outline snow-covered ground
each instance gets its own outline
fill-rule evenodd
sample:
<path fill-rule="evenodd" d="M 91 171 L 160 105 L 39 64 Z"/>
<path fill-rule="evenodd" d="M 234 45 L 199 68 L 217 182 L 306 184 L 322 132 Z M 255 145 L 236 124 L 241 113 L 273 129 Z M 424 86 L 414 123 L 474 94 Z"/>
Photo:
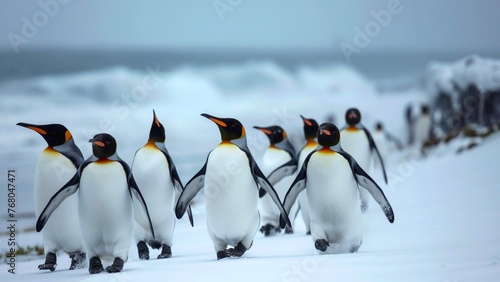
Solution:
<path fill-rule="evenodd" d="M 500 133 L 495 133 L 475 148 L 456 155 L 455 148 L 466 141 L 458 139 L 445 146 L 436 147 L 425 159 L 411 157 L 406 150 L 388 156 L 389 185 L 383 185 L 380 174 L 375 170 L 374 176 L 385 192 L 394 209 L 396 222 L 390 224 L 374 201 L 364 218 L 365 233 L 360 251 L 353 254 L 319 255 L 315 249 L 311 237 L 306 235 L 299 215 L 295 234 L 266 238 L 257 233 L 253 246 L 242 258 L 217 261 L 211 241 L 206 230 L 203 202 L 199 200 L 194 208 L 195 228 L 190 227 L 185 217 L 178 222 L 174 236 L 173 258 L 158 261 L 153 250 L 151 261 L 138 261 L 135 245 L 131 246 L 129 259 L 121 273 L 90 275 L 86 269 L 68 271 L 69 260 L 60 255 L 56 272 L 41 272 L 37 268 L 44 258 L 16 262 L 16 274 L 8 274 L 9 265 L 0 265 L 0 281 L 164 281 L 168 280 L 197 281 L 483 281 L 498 281 L 500 277 L 500 186 L 497 173 L 500 156 Z M 69 128 L 86 157 L 91 153 L 86 141 L 96 133 L 106 131 L 114 135 L 119 143 L 118 152 L 129 164 L 136 149 L 146 142 L 154 108 L 167 133 L 167 144 L 184 183 L 200 168 L 207 154 L 219 141 L 218 128 L 198 115 L 204 112 L 217 116 L 238 118 L 246 126 L 249 145 L 258 161 L 268 141 L 251 126 L 283 125 L 296 145 L 302 136 L 300 114 L 323 121 L 333 114 L 337 125 L 342 126 L 345 109 L 355 106 L 361 109 L 364 124 L 370 129 L 380 119 L 394 135 L 404 139 L 403 111 L 406 103 L 427 98 L 416 91 L 379 94 L 372 83 L 346 67 L 304 68 L 292 75 L 269 63 L 257 63 L 234 67 L 216 67 L 208 69 L 183 68 L 171 73 L 155 73 L 154 69 L 141 73 L 118 68 L 104 71 L 58 77 L 48 77 L 0 85 L 1 109 L 0 169 L 4 175 L 8 168 L 16 169 L 18 213 L 33 213 L 33 177 L 37 154 L 45 147 L 43 139 L 34 132 L 15 126 L 17 122 L 42 123 L 63 123 Z M 41 235 L 31 232 L 19 232 L 16 237 L 17 243 L 23 246 L 41 244 Z M 33 226 L 35 218 L 27 216 L 18 221 L 20 231 Z M 1 214 L 6 228 L 6 193 L 2 191 Z M 0 250 L 7 251 L 6 235 L 1 235 Z"/>

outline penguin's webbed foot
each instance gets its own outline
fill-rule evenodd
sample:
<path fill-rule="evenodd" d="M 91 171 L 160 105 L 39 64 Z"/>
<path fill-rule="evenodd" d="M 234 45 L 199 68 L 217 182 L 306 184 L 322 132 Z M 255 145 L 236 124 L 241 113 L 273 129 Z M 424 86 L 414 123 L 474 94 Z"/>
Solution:
<path fill-rule="evenodd" d="M 171 247 L 165 244 L 163 244 L 162 247 L 162 252 L 157 257 L 157 259 L 161 259 L 168 258 L 172 257 Z"/>
<path fill-rule="evenodd" d="M 92 274 L 96 274 L 101 272 L 105 270 L 104 269 L 101 261 L 99 257 L 92 257 L 89 261 L 89 273 Z"/>
<path fill-rule="evenodd" d="M 312 234 L 310 230 L 309 229 L 306 233 L 306 235 L 311 235 Z"/>
<path fill-rule="evenodd" d="M 141 241 L 137 243 L 138 255 L 139 259 L 142 260 L 149 260 L 149 250 L 147 244 L 143 241 Z"/>
<path fill-rule="evenodd" d="M 160 249 L 162 246 L 161 242 L 156 240 L 151 240 L 147 243 L 152 247 L 150 248 L 156 249 Z"/>
<path fill-rule="evenodd" d="M 218 251 L 217 254 L 217 260 L 223 259 L 229 257 L 230 257 L 227 251 L 225 250 L 221 251 Z"/>
<path fill-rule="evenodd" d="M 240 257 L 245 253 L 247 249 L 243 246 L 241 242 L 239 244 L 233 248 L 227 249 L 227 254 L 232 257 Z"/>
<path fill-rule="evenodd" d="M 263 236 L 271 236 L 281 232 L 281 229 L 276 227 L 271 224 L 267 224 L 263 226 L 262 226 L 259 231 L 265 235 Z"/>
<path fill-rule="evenodd" d="M 108 273 L 113 273 L 120 272 L 123 268 L 124 264 L 124 260 L 118 257 L 117 256 L 114 260 L 112 265 L 105 268 Z"/>
<path fill-rule="evenodd" d="M 285 229 L 285 234 L 293 234 L 294 232 L 293 228 L 288 226 L 286 226 Z"/>
<path fill-rule="evenodd" d="M 325 239 L 317 239 L 315 242 L 315 248 L 320 251 L 323 252 L 325 252 L 330 245 Z"/>
<path fill-rule="evenodd" d="M 38 267 L 39 270 L 47 270 L 54 271 L 57 265 L 56 261 L 57 261 L 56 253 L 50 252 L 48 253 L 47 253 L 44 264 L 40 264 Z"/>
<path fill-rule="evenodd" d="M 75 252 L 70 254 L 71 262 L 71 264 L 69 270 L 80 269 L 85 268 L 86 264 L 86 254 L 83 252 Z"/>

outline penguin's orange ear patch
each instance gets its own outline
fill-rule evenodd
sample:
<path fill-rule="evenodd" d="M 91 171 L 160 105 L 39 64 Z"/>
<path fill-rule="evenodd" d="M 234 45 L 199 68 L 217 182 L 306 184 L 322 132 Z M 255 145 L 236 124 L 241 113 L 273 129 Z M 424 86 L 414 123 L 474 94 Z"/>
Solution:
<path fill-rule="evenodd" d="M 210 118 L 210 120 L 221 126 L 226 127 L 227 127 L 227 124 L 222 121 L 219 120 L 214 118 Z"/>
<path fill-rule="evenodd" d="M 242 133 L 240 137 L 241 138 L 243 138 L 246 134 L 245 128 L 242 126 Z"/>
<path fill-rule="evenodd" d="M 65 142 L 68 142 L 72 137 L 71 133 L 67 130 L 66 129 L 65 136 Z"/>
<path fill-rule="evenodd" d="M 37 132 L 43 135 L 46 135 L 47 133 L 46 131 L 42 129 L 37 127 L 29 126 L 28 128 Z"/>

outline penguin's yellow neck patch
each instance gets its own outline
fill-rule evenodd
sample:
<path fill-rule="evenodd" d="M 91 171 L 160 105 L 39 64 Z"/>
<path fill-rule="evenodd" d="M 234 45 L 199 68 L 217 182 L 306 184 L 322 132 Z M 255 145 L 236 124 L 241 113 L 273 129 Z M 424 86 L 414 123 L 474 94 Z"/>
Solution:
<path fill-rule="evenodd" d="M 318 146 L 317 145 L 317 142 L 313 139 L 308 139 L 306 145 L 304 146 L 309 147 L 315 146 L 314 147 Z"/>
<path fill-rule="evenodd" d="M 43 152 L 46 153 L 52 154 L 56 154 L 58 153 L 53 147 L 49 146 L 46 148 L 45 148 Z"/>
<path fill-rule="evenodd" d="M 151 141 L 148 141 L 145 145 L 144 147 L 150 149 L 157 149 L 156 144 L 155 146 L 155 142 Z"/>
<path fill-rule="evenodd" d="M 270 144 L 269 147 L 269 149 L 275 149 L 280 150 L 278 147 L 277 148 L 275 144 Z"/>
<path fill-rule="evenodd" d="M 335 154 L 336 152 L 331 149 L 332 148 L 326 147 L 322 147 L 318 152 L 322 154 Z"/>
<path fill-rule="evenodd" d="M 94 162 L 97 164 L 107 164 L 113 162 L 113 161 L 106 158 L 100 158 L 96 161 Z"/>
<path fill-rule="evenodd" d="M 352 125 L 351 125 L 345 130 L 350 131 L 354 131 L 352 132 L 357 131 L 359 130 L 356 126 Z"/>

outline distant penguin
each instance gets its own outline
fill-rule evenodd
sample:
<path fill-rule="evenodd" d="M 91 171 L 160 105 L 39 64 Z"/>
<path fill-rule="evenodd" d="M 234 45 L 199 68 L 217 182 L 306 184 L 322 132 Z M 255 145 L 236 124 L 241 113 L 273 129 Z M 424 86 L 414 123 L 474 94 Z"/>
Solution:
<path fill-rule="evenodd" d="M 40 154 L 36 168 L 34 189 L 35 193 L 35 208 L 36 216 L 40 215 L 43 209 L 53 195 L 76 173 L 77 169 L 84 160 L 81 152 L 75 143 L 70 132 L 62 124 L 56 124 L 38 125 L 23 123 L 17 123 L 18 126 L 22 126 L 35 131 L 43 137 L 49 146 Z M 42 237 L 45 254 L 45 263 L 38 266 L 39 270 L 47 270 L 54 271 L 57 264 L 56 252 L 63 251 L 68 253 L 71 259 L 70 270 L 85 267 L 86 256 L 80 233 L 80 226 L 78 218 L 78 213 L 77 196 L 75 195 L 68 198 L 66 202 L 61 205 L 58 211 L 54 213 L 51 219 L 42 233 Z"/>
<path fill-rule="evenodd" d="M 319 126 L 315 119 L 310 118 L 306 118 L 301 115 L 301 118 L 303 122 L 303 127 L 304 137 L 306 142 L 303 148 L 299 151 L 298 156 L 298 168 L 301 168 L 306 157 L 310 153 L 317 148 L 318 144 L 316 141 L 316 136 Z M 307 199 L 307 193 L 301 193 L 298 200 L 301 213 L 306 229 L 306 233 L 310 235 L 310 226 L 309 207 L 309 203 Z"/>
<path fill-rule="evenodd" d="M 286 131 L 279 126 L 260 127 L 253 126 L 262 132 L 268 137 L 270 144 L 262 158 L 261 169 L 275 189 L 279 196 L 281 201 L 283 200 L 288 188 L 293 180 L 293 175 L 297 169 L 297 160 L 294 148 L 287 137 Z M 261 197 L 259 203 L 261 219 L 261 225 L 260 232 L 267 236 L 273 235 L 282 231 L 279 226 L 281 213 L 271 198 L 266 196 L 265 190 L 261 188 L 260 192 Z M 293 232 L 293 228 L 289 228 L 284 231 L 288 234 Z M 292 214 L 297 213 L 297 205 L 294 211 L 292 208 Z"/>
<path fill-rule="evenodd" d="M 351 108 L 346 111 L 345 119 L 346 124 L 340 133 L 342 137 L 341 140 L 342 146 L 356 161 L 367 173 L 371 173 L 372 167 L 373 155 L 376 154 L 376 155 L 381 167 L 385 182 L 387 183 L 387 177 L 383 161 L 379 151 L 370 133 L 361 123 L 361 114 L 359 110 L 355 108 Z M 361 200 L 361 206 L 363 213 L 369 207 L 369 196 L 367 190 L 361 190 L 360 194 Z"/>
<path fill-rule="evenodd" d="M 384 162 L 385 163 L 386 163 L 386 159 L 387 157 L 390 153 L 391 144 L 388 143 L 391 142 L 400 151 L 403 147 L 401 141 L 392 135 L 386 130 L 384 128 L 381 122 L 377 122 L 375 126 L 375 129 L 372 134 L 373 139 L 381 155 Z"/>
<path fill-rule="evenodd" d="M 247 146 L 246 136 L 244 127 L 238 120 L 231 118 L 219 118 L 206 114 L 201 115 L 217 124 L 220 131 L 222 142 L 213 150 L 209 154 L 205 163 L 201 169 L 186 185 L 176 205 L 176 218 L 181 218 L 190 202 L 203 187 L 205 196 L 207 225 L 208 232 L 213 242 L 218 260 L 228 257 L 240 257 L 252 246 L 254 237 L 259 227 L 258 196 L 258 186 L 262 187 L 277 205 L 287 225 L 292 226 L 276 192 L 256 163 Z M 228 245 L 235 246 L 226 250 Z"/>
<path fill-rule="evenodd" d="M 412 145 L 414 141 L 414 119 L 413 114 L 414 116 L 413 109 L 413 105 L 411 104 L 409 104 L 406 106 L 405 115 L 407 130 L 407 135 L 408 133 L 407 141 L 408 145 Z"/>
<path fill-rule="evenodd" d="M 360 208 L 359 192 L 360 186 L 366 189 L 381 207 L 390 223 L 394 222 L 394 214 L 391 206 L 380 187 L 376 183 L 357 163 L 353 157 L 343 150 L 340 144 L 341 135 L 337 127 L 330 123 L 323 123 L 319 128 L 317 140 L 320 146 L 307 156 L 301 169 L 288 191 L 284 201 L 285 210 L 289 211 L 299 194 L 305 189 L 308 196 L 311 228 L 312 237 L 316 249 L 325 253 L 330 247 L 330 252 L 336 253 L 357 252 L 362 242 L 362 214 Z"/>
<path fill-rule="evenodd" d="M 94 136 L 94 138 L 89 140 L 92 144 L 93 155 L 83 162 L 76 173 L 51 199 L 37 220 L 36 230 L 41 231 L 53 213 L 65 199 L 78 191 L 78 208 L 82 237 L 89 260 L 89 273 L 94 274 L 104 271 L 101 259 L 113 260 L 112 265 L 105 268 L 109 273 L 121 271 L 128 256 L 129 249 L 133 236 L 133 218 L 132 193 L 141 204 L 148 218 L 149 214 L 145 201 L 131 173 L 129 166 L 117 156 L 116 149 L 117 145 L 115 139 L 109 134 L 102 133 Z M 149 219 L 151 233 L 154 239 L 153 227 Z"/>
<path fill-rule="evenodd" d="M 425 105 L 421 105 L 421 110 L 420 114 L 415 121 L 414 131 L 415 141 L 415 145 L 418 150 L 421 150 L 423 144 L 431 138 L 432 121 L 429 109 L 429 106 Z"/>
<path fill-rule="evenodd" d="M 153 120 L 150 131 L 148 142 L 142 147 L 135 154 L 132 166 L 132 173 L 138 186 L 141 187 L 141 191 L 148 206 L 156 237 L 154 239 L 150 231 L 149 221 L 145 213 L 142 212 L 143 207 L 138 202 L 134 202 L 134 215 L 136 226 L 134 229 L 134 235 L 137 246 L 139 259 L 149 259 L 149 253 L 148 244 L 154 249 L 161 249 L 161 253 L 156 257 L 159 259 L 172 257 L 171 247 L 175 223 L 175 217 L 174 210 L 176 198 L 176 189 L 179 196 L 183 189 L 183 186 L 178 174 L 174 163 L 164 144 L 166 136 L 164 127 L 158 120 L 153 110 Z M 192 217 L 190 207 L 188 211 L 192 224 Z"/>

